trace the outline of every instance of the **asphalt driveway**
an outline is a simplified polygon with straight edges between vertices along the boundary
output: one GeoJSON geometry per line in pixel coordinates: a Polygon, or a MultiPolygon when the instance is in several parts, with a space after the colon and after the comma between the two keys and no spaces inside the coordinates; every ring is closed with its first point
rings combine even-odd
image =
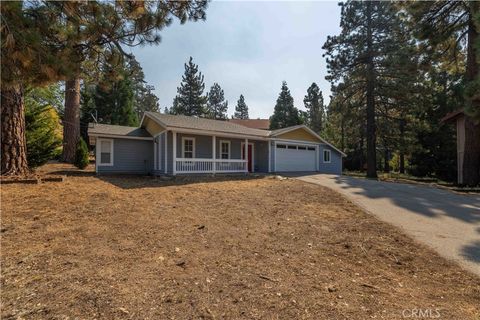
{"type": "Polygon", "coordinates": [[[436,250],[439,254],[448,259],[454,260],[464,268],[473,272],[480,276],[480,195],[462,195],[453,193],[449,191],[427,186],[385,182],[342,176],[317,174],[313,175],[296,175],[295,177],[300,180],[325,186],[341,193],[361,207],[380,219],[399,227],[414,238],[436,250]]]}

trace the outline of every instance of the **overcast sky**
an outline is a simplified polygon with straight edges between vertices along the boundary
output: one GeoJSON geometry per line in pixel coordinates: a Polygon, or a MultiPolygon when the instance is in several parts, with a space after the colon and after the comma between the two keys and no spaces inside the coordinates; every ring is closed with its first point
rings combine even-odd
{"type": "Polygon", "coordinates": [[[328,35],[339,34],[340,9],[336,2],[222,2],[216,1],[210,3],[207,12],[207,20],[203,22],[188,22],[183,25],[175,23],[161,32],[162,40],[159,45],[131,49],[144,69],[147,82],[155,87],[162,111],[165,106],[170,107],[184,72],[184,65],[191,55],[204,76],[207,91],[214,82],[218,82],[225,92],[225,96],[229,103],[229,115],[233,113],[239,95],[244,94],[251,118],[267,118],[272,114],[283,80],[287,81],[297,108],[304,109],[303,98],[310,84],[315,81],[322,90],[327,102],[330,91],[330,84],[325,80],[326,68],[322,47],[328,35]]]}

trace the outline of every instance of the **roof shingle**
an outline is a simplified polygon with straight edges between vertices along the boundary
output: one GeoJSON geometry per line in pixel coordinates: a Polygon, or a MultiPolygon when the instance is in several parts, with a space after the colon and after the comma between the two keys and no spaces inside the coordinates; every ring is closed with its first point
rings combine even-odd
{"type": "Polygon", "coordinates": [[[96,135],[100,134],[111,135],[125,136],[132,137],[152,137],[145,129],[137,127],[130,127],[126,126],[112,125],[93,123],[89,123],[88,131],[89,135],[96,135]]]}
{"type": "Polygon", "coordinates": [[[163,114],[155,112],[146,112],[145,114],[156,120],[162,125],[168,127],[203,130],[237,134],[249,135],[263,137],[268,137],[270,132],[266,130],[248,128],[244,126],[227,121],[223,121],[180,115],[175,115],[163,114]]]}

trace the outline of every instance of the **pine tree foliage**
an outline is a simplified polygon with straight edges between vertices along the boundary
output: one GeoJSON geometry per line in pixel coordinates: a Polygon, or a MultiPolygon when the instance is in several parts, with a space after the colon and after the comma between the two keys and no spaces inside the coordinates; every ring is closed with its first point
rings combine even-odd
{"type": "Polygon", "coordinates": [[[304,99],[304,105],[307,110],[305,117],[305,123],[314,131],[318,133],[322,132],[323,126],[323,121],[325,114],[325,109],[323,97],[322,93],[316,83],[312,83],[312,85],[308,88],[307,93],[304,99]]]}
{"type": "MultiPolygon", "coordinates": [[[[341,33],[336,36],[329,36],[324,46],[326,52],[328,72],[327,80],[332,81],[334,92],[342,92],[341,96],[348,100],[357,96],[360,105],[364,105],[366,124],[367,162],[367,176],[376,178],[377,160],[377,142],[378,126],[376,116],[381,109],[385,109],[393,96],[398,96],[398,92],[395,92],[395,80],[405,73],[401,70],[410,70],[410,67],[400,65],[399,60],[407,61],[408,54],[406,50],[402,51],[402,47],[409,47],[408,39],[403,39],[399,36],[403,32],[399,28],[403,25],[395,5],[391,2],[373,1],[348,1],[341,4],[341,33]]],[[[388,112],[384,112],[384,120],[389,117],[388,112]]],[[[388,150],[384,148],[384,153],[388,154],[388,150]]]]}
{"type": "Polygon", "coordinates": [[[207,98],[204,94],[205,85],[204,82],[204,77],[198,69],[198,65],[194,64],[192,56],[190,57],[189,62],[185,64],[185,72],[182,78],[181,86],[177,88],[177,95],[174,100],[174,103],[170,111],[174,114],[202,117],[206,114],[206,108],[207,98]]]}
{"type": "Polygon", "coordinates": [[[426,52],[442,49],[441,54],[448,56],[454,64],[459,58],[459,53],[466,52],[465,71],[464,79],[465,83],[464,91],[466,100],[465,106],[458,106],[458,109],[464,109],[466,116],[464,134],[463,171],[462,169],[463,182],[468,185],[480,185],[480,62],[480,3],[476,1],[430,1],[426,2],[405,3],[405,7],[412,17],[412,23],[415,27],[417,37],[424,40],[423,44],[426,52]]]}
{"type": "Polygon", "coordinates": [[[139,63],[133,56],[127,59],[124,69],[124,72],[126,72],[132,83],[134,92],[134,103],[133,107],[138,119],[142,119],[141,118],[146,111],[157,112],[159,111],[159,100],[154,91],[155,87],[146,83],[144,73],[142,68],[139,63]]]}
{"type": "Polygon", "coordinates": [[[273,130],[301,124],[301,121],[298,109],[294,105],[294,101],[286,82],[287,81],[283,81],[282,84],[281,91],[277,99],[273,114],[270,119],[270,129],[273,130]]]}
{"type": "MultiPolygon", "coordinates": [[[[2,152],[1,171],[2,175],[21,175],[27,172],[23,94],[24,86],[46,84],[67,78],[65,94],[71,94],[71,83],[78,98],[79,92],[76,88],[83,71],[103,64],[98,62],[110,63],[116,52],[126,56],[123,46],[143,45],[149,43],[158,43],[160,30],[172,23],[175,16],[182,23],[191,20],[205,19],[205,11],[208,1],[133,1],[103,1],[31,1],[26,3],[20,1],[2,2],[1,24],[2,96],[2,152]]],[[[78,134],[78,120],[79,106],[77,97],[65,100],[75,108],[65,108],[65,124],[71,126],[71,130],[67,130],[68,136],[64,136],[74,149],[78,134]]]]}
{"type": "Polygon", "coordinates": [[[207,108],[206,117],[211,119],[222,120],[226,120],[228,116],[227,117],[228,105],[228,101],[226,101],[224,95],[224,91],[217,82],[209,89],[211,90],[207,94],[207,108]]]}
{"type": "Polygon", "coordinates": [[[238,119],[249,119],[249,110],[244,98],[243,94],[241,94],[238,101],[237,100],[237,105],[236,105],[234,114],[233,118],[238,119]]]}
{"type": "Polygon", "coordinates": [[[58,107],[61,106],[62,93],[59,84],[43,87],[27,89],[25,95],[25,116],[26,130],[27,160],[30,168],[35,168],[44,164],[49,160],[53,159],[59,156],[61,152],[62,138],[62,128],[58,111],[58,107]]]}

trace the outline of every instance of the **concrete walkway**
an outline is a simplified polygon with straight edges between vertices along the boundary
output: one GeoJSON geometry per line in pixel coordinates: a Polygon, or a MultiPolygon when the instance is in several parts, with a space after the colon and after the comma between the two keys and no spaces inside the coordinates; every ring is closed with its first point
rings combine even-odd
{"type": "Polygon", "coordinates": [[[380,219],[401,228],[409,235],[432,248],[445,258],[453,260],[466,269],[480,276],[480,195],[459,195],[449,191],[427,186],[385,182],[342,176],[317,174],[313,175],[295,175],[300,180],[325,186],[341,193],[358,205],[380,219]]]}

